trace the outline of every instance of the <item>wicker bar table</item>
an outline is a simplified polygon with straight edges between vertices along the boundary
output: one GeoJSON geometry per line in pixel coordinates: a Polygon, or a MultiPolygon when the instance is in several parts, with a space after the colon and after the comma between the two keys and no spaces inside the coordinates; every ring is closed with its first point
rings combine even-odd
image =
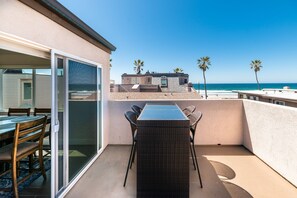
{"type": "Polygon", "coordinates": [[[144,197],[189,197],[189,120],[177,105],[173,104],[163,105],[165,104],[146,104],[142,112],[137,121],[138,130],[137,131],[137,197],[141,198],[144,197]]]}

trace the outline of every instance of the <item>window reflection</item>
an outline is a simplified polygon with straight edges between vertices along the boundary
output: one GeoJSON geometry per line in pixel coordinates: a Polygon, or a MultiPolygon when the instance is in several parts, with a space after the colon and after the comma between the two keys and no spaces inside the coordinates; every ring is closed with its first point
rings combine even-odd
{"type": "Polygon", "coordinates": [[[32,69],[4,69],[3,72],[3,94],[3,104],[3,109],[7,110],[10,107],[19,107],[24,108],[33,106],[33,99],[32,101],[33,93],[34,89],[32,85],[32,69]]]}
{"type": "Polygon", "coordinates": [[[71,61],[69,61],[69,65],[72,65],[69,69],[69,100],[74,100],[97,101],[97,78],[96,67],[90,66],[85,65],[77,62],[71,61]]]}
{"type": "Polygon", "coordinates": [[[68,77],[68,95],[69,99],[68,103],[69,109],[69,169],[69,180],[73,179],[89,161],[91,159],[95,156],[97,152],[98,127],[98,112],[97,89],[98,85],[97,78],[97,67],[95,66],[69,60],[68,77]]]}
{"type": "Polygon", "coordinates": [[[31,107],[29,108],[40,107],[45,107],[47,108],[51,106],[51,69],[2,69],[2,96],[3,100],[1,105],[4,111],[11,107],[24,108],[31,107]]]}

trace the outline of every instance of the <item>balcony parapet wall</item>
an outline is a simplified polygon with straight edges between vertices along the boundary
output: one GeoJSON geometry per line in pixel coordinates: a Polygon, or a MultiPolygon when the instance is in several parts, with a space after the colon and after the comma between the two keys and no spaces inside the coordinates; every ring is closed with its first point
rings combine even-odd
{"type": "Polygon", "coordinates": [[[194,105],[197,107],[197,111],[203,112],[203,117],[197,127],[197,133],[195,143],[202,145],[215,145],[219,144],[226,145],[243,145],[242,118],[243,111],[242,104],[242,100],[203,100],[199,99],[189,100],[179,100],[175,99],[173,100],[117,100],[109,101],[110,119],[110,125],[109,144],[131,144],[131,136],[130,125],[124,116],[124,112],[131,110],[131,106],[135,104],[140,106],[144,106],[146,102],[154,102],[163,103],[174,102],[182,109],[190,105],[194,105]]]}
{"type": "Polygon", "coordinates": [[[297,140],[297,108],[283,106],[267,103],[259,102],[248,100],[243,100],[244,111],[243,112],[243,145],[247,148],[272,168],[294,185],[297,186],[297,148],[296,144],[297,140]]]}

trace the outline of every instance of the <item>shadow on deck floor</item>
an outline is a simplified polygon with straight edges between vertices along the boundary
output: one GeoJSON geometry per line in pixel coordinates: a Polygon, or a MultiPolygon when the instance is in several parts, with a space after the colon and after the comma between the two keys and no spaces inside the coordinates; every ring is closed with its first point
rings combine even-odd
{"type": "MultiPolygon", "coordinates": [[[[193,165],[190,160],[190,197],[216,198],[235,197],[249,198],[252,197],[279,197],[286,198],[297,197],[297,189],[287,181],[275,172],[268,166],[242,146],[196,146],[196,150],[203,184],[202,190],[200,187],[197,171],[194,170],[193,165]]],[[[136,197],[136,161],[133,165],[129,172],[126,187],[123,187],[124,178],[130,150],[131,146],[108,146],[101,155],[67,195],[66,197],[93,197],[112,197],[121,198],[136,197]]]]}

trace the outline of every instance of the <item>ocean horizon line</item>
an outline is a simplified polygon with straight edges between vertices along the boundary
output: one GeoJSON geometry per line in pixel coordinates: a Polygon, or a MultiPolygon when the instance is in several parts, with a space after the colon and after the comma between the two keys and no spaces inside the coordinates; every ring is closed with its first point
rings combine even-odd
{"type": "MultiPolygon", "coordinates": [[[[239,90],[237,91],[244,90],[258,90],[258,84],[256,83],[207,83],[206,86],[207,90],[226,91],[233,91],[239,90]]],[[[297,89],[297,83],[259,83],[260,89],[282,89],[285,87],[289,88],[290,89],[297,89]]],[[[192,84],[194,89],[197,90],[204,90],[204,84],[199,83],[195,83],[193,84],[192,84]]]]}
{"type": "MultiPolygon", "coordinates": [[[[208,84],[256,84],[258,83],[246,82],[222,82],[214,83],[210,82],[212,83],[205,83],[208,84]]],[[[261,84],[259,85],[264,84],[297,84],[297,82],[263,82],[258,84],[261,84]]],[[[204,84],[203,82],[199,83],[195,82],[197,83],[194,83],[190,82],[193,84],[200,84],[200,85],[204,84]]]]}

